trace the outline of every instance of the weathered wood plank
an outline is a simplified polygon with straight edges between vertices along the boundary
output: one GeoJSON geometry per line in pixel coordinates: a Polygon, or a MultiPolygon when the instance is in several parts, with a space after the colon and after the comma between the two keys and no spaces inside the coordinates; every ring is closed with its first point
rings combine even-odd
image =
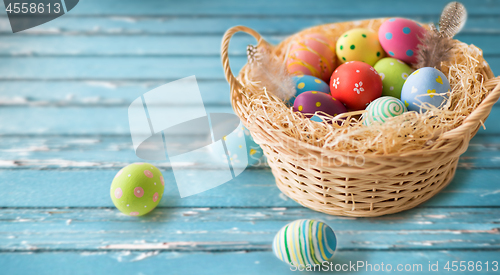
{"type": "MultiPolygon", "coordinates": [[[[4,190],[0,200],[0,207],[114,207],[108,193],[113,178],[119,168],[112,170],[99,170],[100,164],[96,164],[96,170],[74,168],[70,170],[0,170],[0,190],[4,190]]],[[[181,199],[172,172],[159,165],[166,180],[164,195],[160,207],[298,207],[297,203],[283,195],[276,186],[274,178],[269,170],[265,169],[247,170],[236,178],[220,186],[202,193],[181,199]]],[[[500,182],[500,173],[496,170],[458,170],[454,179],[449,186],[422,206],[427,207],[472,206],[476,207],[500,206],[500,189],[493,183],[500,182]]],[[[217,177],[217,170],[207,170],[191,169],[187,166],[185,172],[193,175],[191,179],[194,183],[206,177],[217,177]]],[[[87,165],[84,161],[79,163],[87,165]]]]}
{"type": "MultiPolygon", "coordinates": [[[[50,134],[54,135],[61,134],[109,135],[130,135],[128,120],[128,106],[124,106],[95,106],[88,108],[73,106],[62,108],[56,106],[44,107],[34,107],[28,108],[15,106],[6,108],[7,107],[0,108],[0,121],[9,121],[9,123],[0,124],[0,135],[33,134],[50,134]]],[[[486,130],[479,129],[478,135],[486,134],[491,135],[500,133],[500,124],[496,123],[495,118],[500,117],[500,108],[494,107],[485,123],[486,130]]],[[[210,106],[206,107],[207,113],[218,112],[233,113],[231,106],[222,105],[224,106],[210,106]]],[[[195,108],[191,106],[184,106],[175,105],[166,107],[174,115],[179,113],[180,109],[195,108]]]]}
{"type": "MultiPolygon", "coordinates": [[[[201,34],[197,35],[129,35],[67,36],[63,35],[39,36],[10,36],[5,38],[0,49],[1,56],[84,56],[152,56],[156,57],[165,56],[190,55],[197,56],[219,56],[222,34],[211,35],[201,34]]],[[[457,39],[468,44],[473,44],[482,49],[486,57],[500,54],[500,49],[494,46],[500,43],[500,35],[482,34],[461,34],[456,36],[457,39]]],[[[256,44],[256,40],[248,35],[237,35],[231,41],[230,54],[244,56],[247,44],[256,44]]],[[[265,39],[272,44],[276,44],[285,39],[287,35],[265,35],[265,39]]]]}
{"type": "MultiPolygon", "coordinates": [[[[253,275],[257,274],[268,275],[294,274],[287,265],[281,262],[269,251],[247,253],[243,252],[225,253],[188,253],[149,251],[144,252],[130,251],[119,251],[117,252],[76,252],[28,253],[0,253],[0,264],[6,274],[21,275],[86,274],[162,274],[166,273],[174,275],[211,275],[230,274],[253,275]],[[46,267],[50,262],[50,268],[46,267]]],[[[362,274],[387,274],[387,266],[391,265],[392,272],[396,272],[398,268],[407,268],[419,274],[438,274],[447,272],[443,269],[447,261],[451,265],[454,260],[459,267],[461,261],[481,262],[482,269],[481,274],[498,274],[498,271],[492,271],[492,261],[498,261],[498,251],[425,251],[346,251],[338,252],[332,262],[349,269],[350,262],[356,265],[358,261],[365,263],[365,267],[357,269],[351,269],[351,273],[362,274]],[[429,261],[433,264],[439,263],[439,272],[429,271],[429,261]],[[379,269],[384,262],[384,271],[374,271],[377,263],[379,269]],[[489,271],[486,271],[486,262],[489,262],[489,271]],[[367,269],[366,264],[372,264],[367,269]]],[[[299,274],[317,274],[317,272],[302,272],[299,274]]]]}
{"type": "MultiPolygon", "coordinates": [[[[292,15],[296,16],[319,15],[334,17],[338,15],[371,16],[382,16],[432,14],[439,15],[443,7],[447,4],[449,0],[422,0],[417,3],[410,4],[402,2],[395,2],[388,0],[375,2],[358,0],[350,1],[337,1],[333,2],[326,0],[316,1],[305,6],[302,1],[288,1],[285,5],[280,1],[273,1],[259,0],[248,2],[232,1],[228,0],[215,2],[211,1],[191,1],[175,2],[158,0],[143,2],[126,2],[114,0],[112,1],[83,1],[68,14],[75,15],[140,15],[203,16],[236,16],[240,15],[269,16],[292,15]]],[[[481,0],[463,0],[463,4],[468,8],[470,14],[497,14],[500,10],[500,5],[497,1],[481,0]]]]}
{"type": "MultiPolygon", "coordinates": [[[[94,81],[103,80],[161,80],[168,82],[193,75],[200,79],[219,80],[225,79],[219,56],[196,56],[174,57],[141,57],[137,56],[124,58],[120,57],[28,57],[22,56],[17,58],[0,57],[0,61],[3,65],[0,69],[0,80],[90,80],[94,81]],[[49,70],[40,70],[40,68],[52,68],[49,70]]],[[[234,72],[238,72],[246,62],[246,57],[236,56],[229,59],[234,72]]],[[[494,72],[500,71],[500,56],[491,56],[486,59],[494,72]]]]}
{"type": "Polygon", "coordinates": [[[270,250],[273,237],[280,228],[292,221],[306,218],[322,220],[334,228],[338,241],[338,248],[342,250],[365,249],[472,249],[477,248],[500,249],[500,234],[498,226],[500,219],[500,208],[477,209],[471,208],[445,209],[416,209],[399,214],[370,219],[337,217],[319,213],[305,208],[288,209],[282,208],[215,209],[201,208],[169,208],[157,209],[149,215],[139,218],[126,216],[115,209],[55,209],[0,209],[0,246],[3,251],[87,250],[156,250],[179,251],[205,251],[270,250]]]}
{"type": "MultiPolygon", "coordinates": [[[[117,168],[138,160],[134,152],[130,136],[87,136],[83,137],[73,136],[48,136],[42,137],[8,136],[3,137],[0,146],[0,159],[2,163],[0,169],[42,169],[46,168],[55,169],[70,169],[117,168]]],[[[495,135],[476,136],[471,142],[469,148],[461,157],[459,163],[459,168],[468,169],[500,169],[500,163],[500,137],[495,135]]],[[[192,154],[192,162],[184,165],[195,169],[220,168],[221,164],[219,156],[211,157],[210,151],[201,151],[192,154]]],[[[172,143],[171,150],[181,149],[187,142],[191,144],[199,143],[202,148],[202,141],[207,140],[208,136],[197,135],[195,136],[178,136],[178,143],[172,143]]],[[[166,162],[152,162],[160,167],[170,168],[170,164],[166,162]]]]}
{"type": "MultiPolygon", "coordinates": [[[[252,17],[246,16],[207,17],[191,16],[151,16],[135,15],[98,17],[94,16],[74,16],[70,13],[64,16],[31,29],[16,33],[15,37],[27,35],[95,35],[102,34],[113,35],[176,34],[185,35],[189,34],[222,35],[229,27],[237,25],[244,25],[252,28],[264,35],[291,34],[308,27],[323,24],[370,18],[374,18],[374,15],[368,15],[364,17],[360,15],[346,15],[340,14],[333,16],[319,16],[313,14],[299,17],[291,15],[281,14],[277,16],[256,16],[252,17]]],[[[479,34],[486,33],[495,34],[499,32],[500,19],[495,16],[469,14],[467,22],[461,34],[479,34]]],[[[408,15],[407,18],[423,22],[437,22],[438,18],[437,14],[408,15]]],[[[12,34],[11,29],[6,17],[0,17],[0,34],[12,34]]],[[[386,16],[393,16],[397,13],[390,15],[386,16]]]]}

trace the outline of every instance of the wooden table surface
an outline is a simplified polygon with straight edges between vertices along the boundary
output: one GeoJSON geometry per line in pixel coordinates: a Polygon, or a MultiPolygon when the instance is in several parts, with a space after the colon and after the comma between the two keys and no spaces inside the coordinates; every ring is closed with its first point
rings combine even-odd
{"type": "MultiPolygon", "coordinates": [[[[208,112],[232,112],[229,100],[229,88],[224,78],[219,54],[220,42],[224,31],[233,25],[246,25],[259,31],[268,41],[276,43],[292,33],[317,24],[387,16],[402,16],[426,22],[436,22],[447,0],[385,1],[269,1],[263,0],[241,1],[162,1],[84,0],[69,13],[49,23],[12,35],[5,11],[0,18],[0,274],[289,274],[289,267],[272,255],[271,241],[277,231],[287,223],[300,218],[323,219],[336,231],[339,249],[333,263],[364,261],[373,264],[423,264],[422,274],[428,273],[428,263],[439,261],[441,274],[446,261],[481,261],[484,274],[488,260],[490,274],[500,274],[493,271],[493,261],[500,261],[500,122],[500,104],[494,107],[485,127],[471,142],[469,149],[461,158],[455,179],[444,191],[426,203],[410,211],[378,218],[352,218],[329,216],[302,207],[279,192],[269,168],[248,169],[239,177],[219,187],[181,200],[168,162],[155,162],[167,179],[164,196],[158,208],[145,217],[136,218],[123,215],[114,207],[109,195],[110,182],[121,167],[140,160],[133,153],[126,109],[133,100],[155,87],[183,77],[196,75],[208,112]]],[[[457,39],[480,47],[494,72],[500,72],[500,0],[462,0],[469,12],[468,22],[457,39]]],[[[231,43],[230,51],[231,65],[238,70],[246,61],[246,45],[255,43],[249,36],[237,35],[231,43]]],[[[184,167],[194,182],[217,176],[218,172],[205,158],[184,167]]],[[[188,100],[172,106],[173,110],[190,105],[188,100]]],[[[370,273],[362,268],[359,273],[370,273]]]]}

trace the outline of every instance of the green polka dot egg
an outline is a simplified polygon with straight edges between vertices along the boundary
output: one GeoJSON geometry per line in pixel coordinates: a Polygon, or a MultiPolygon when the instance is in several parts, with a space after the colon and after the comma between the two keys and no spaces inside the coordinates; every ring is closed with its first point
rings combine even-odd
{"type": "Polygon", "coordinates": [[[333,258],[335,252],[337,241],[333,230],[326,224],[320,221],[307,219],[297,220],[288,224],[277,233],[273,241],[272,248],[275,255],[282,261],[294,266],[299,266],[306,267],[310,265],[320,264],[333,258]]]}
{"type": "Polygon", "coordinates": [[[379,74],[382,80],[383,86],[382,96],[390,96],[400,98],[403,85],[408,77],[413,71],[413,69],[403,62],[395,58],[387,57],[380,60],[375,64],[374,68],[379,74]]]}
{"type": "Polygon", "coordinates": [[[153,210],[159,203],[162,197],[164,190],[164,179],[158,168],[148,163],[133,163],[120,170],[115,176],[111,184],[110,193],[111,198],[115,206],[124,214],[132,216],[141,216],[146,214],[153,210]]]}
{"type": "Polygon", "coordinates": [[[384,57],[385,53],[379,42],[377,33],[365,28],[357,28],[348,31],[341,35],[336,44],[336,52],[338,57],[343,63],[351,61],[359,61],[364,62],[372,66],[379,60],[384,57]]]}
{"type": "Polygon", "coordinates": [[[364,114],[365,119],[362,123],[367,126],[371,125],[376,122],[380,122],[383,123],[387,121],[387,119],[400,115],[408,111],[403,102],[396,98],[389,96],[385,96],[377,99],[370,103],[366,109],[367,113],[364,114]]]}

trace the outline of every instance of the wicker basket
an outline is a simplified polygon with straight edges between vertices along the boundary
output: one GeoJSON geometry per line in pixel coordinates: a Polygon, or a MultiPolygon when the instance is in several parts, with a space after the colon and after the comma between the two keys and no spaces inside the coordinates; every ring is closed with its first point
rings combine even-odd
{"type": "Polygon", "coordinates": [[[362,167],[352,165],[360,155],[354,155],[332,150],[325,150],[307,143],[299,141],[283,133],[272,131],[272,121],[263,118],[255,120],[250,126],[248,120],[251,108],[249,99],[254,92],[245,83],[244,73],[247,65],[242,69],[238,79],[233,75],[229,65],[228,53],[229,41],[234,34],[241,31],[252,35],[258,42],[257,47],[268,47],[278,56],[284,58],[286,49],[294,36],[317,32],[336,37],[354,27],[367,27],[377,31],[383,19],[370,20],[322,25],[307,29],[291,37],[274,47],[265,42],[255,30],[242,26],[237,26],[228,30],[223,37],[221,53],[225,74],[231,88],[231,102],[235,112],[250,130],[256,142],[261,145],[280,190],[289,197],[304,206],[317,211],[333,215],[360,217],[371,217],[394,213],[413,208],[429,199],[440,191],[453,179],[460,155],[466,151],[470,140],[478,130],[489,114],[492,107],[500,96],[500,79],[495,77],[488,65],[482,72],[486,92],[481,104],[457,127],[442,134],[432,145],[422,149],[401,154],[377,155],[362,155],[365,161],[362,167]],[[342,159],[343,163],[332,165],[313,165],[303,162],[303,156],[318,159],[320,163],[328,163],[332,159],[342,159]]]}

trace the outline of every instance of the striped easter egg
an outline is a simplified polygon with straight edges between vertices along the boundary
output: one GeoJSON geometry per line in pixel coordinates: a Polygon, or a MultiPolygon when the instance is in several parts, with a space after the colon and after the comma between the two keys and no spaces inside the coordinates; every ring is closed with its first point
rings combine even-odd
{"type": "Polygon", "coordinates": [[[326,82],[328,82],[331,75],[336,66],[336,58],[335,49],[330,40],[321,34],[309,34],[295,40],[294,40],[292,45],[291,45],[287,59],[287,68],[290,74],[297,75],[310,75],[321,79],[326,82]]]}
{"type": "Polygon", "coordinates": [[[301,220],[297,220],[287,225],[280,230],[275,237],[272,245],[274,254],[281,260],[291,265],[304,267],[311,265],[321,264],[325,261],[329,261],[333,256],[336,248],[336,238],[332,229],[326,224],[320,221],[306,219],[301,220]]]}
{"type": "Polygon", "coordinates": [[[370,103],[366,109],[368,111],[363,115],[366,119],[363,122],[363,124],[368,126],[376,122],[384,122],[388,119],[402,114],[407,111],[406,106],[398,99],[394,97],[389,96],[385,96],[377,99],[370,103]]]}

